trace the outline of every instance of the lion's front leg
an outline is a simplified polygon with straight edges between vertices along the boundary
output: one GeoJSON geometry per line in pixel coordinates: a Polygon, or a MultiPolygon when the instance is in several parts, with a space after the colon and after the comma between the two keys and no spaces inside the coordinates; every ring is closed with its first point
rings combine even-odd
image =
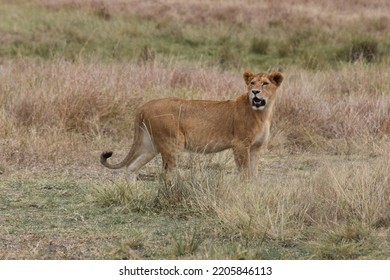
{"type": "Polygon", "coordinates": [[[257,177],[258,173],[258,164],[260,147],[252,147],[250,150],[250,176],[253,177],[257,177]]]}

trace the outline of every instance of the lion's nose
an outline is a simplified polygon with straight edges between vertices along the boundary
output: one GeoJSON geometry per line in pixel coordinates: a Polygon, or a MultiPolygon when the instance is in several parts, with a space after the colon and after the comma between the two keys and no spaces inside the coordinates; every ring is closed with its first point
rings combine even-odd
{"type": "Polygon", "coordinates": [[[255,95],[260,93],[260,91],[258,90],[252,90],[252,93],[255,95]]]}

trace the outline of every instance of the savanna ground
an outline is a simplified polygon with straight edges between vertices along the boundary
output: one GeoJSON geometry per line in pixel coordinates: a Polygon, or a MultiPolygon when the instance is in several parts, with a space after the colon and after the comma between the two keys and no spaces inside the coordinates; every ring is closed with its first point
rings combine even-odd
{"type": "Polygon", "coordinates": [[[0,0],[0,259],[390,259],[390,7],[385,0],[336,1],[288,0],[277,4],[273,1],[193,1],[162,1],[0,0]],[[134,184],[125,183],[125,170],[113,171],[100,166],[99,155],[104,150],[115,150],[114,160],[120,160],[131,146],[133,117],[137,107],[149,99],[172,96],[196,99],[228,99],[246,91],[241,75],[245,69],[261,72],[280,69],[286,77],[280,90],[269,146],[262,154],[258,180],[242,183],[234,172],[234,162],[230,151],[214,155],[183,154],[173,185],[168,185],[160,178],[161,163],[158,157],[142,169],[142,180],[134,184]]]}

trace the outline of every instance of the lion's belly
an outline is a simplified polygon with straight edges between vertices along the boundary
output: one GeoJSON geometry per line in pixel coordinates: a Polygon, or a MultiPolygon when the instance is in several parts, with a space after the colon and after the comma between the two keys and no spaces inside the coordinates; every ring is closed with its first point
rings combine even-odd
{"type": "Polygon", "coordinates": [[[185,149],[189,151],[201,153],[214,153],[218,152],[231,148],[231,145],[227,143],[216,143],[209,141],[211,142],[199,142],[189,141],[185,143],[185,149]]]}
{"type": "Polygon", "coordinates": [[[186,150],[203,153],[213,153],[222,151],[231,147],[233,137],[233,107],[234,103],[231,101],[190,101],[178,99],[164,99],[147,103],[141,113],[143,117],[143,122],[151,135],[159,147],[164,146],[163,141],[173,142],[186,149],[186,150]],[[161,105],[162,101],[164,106],[161,105]]]}
{"type": "Polygon", "coordinates": [[[184,144],[185,149],[190,151],[202,153],[213,153],[222,151],[231,147],[231,136],[224,133],[220,131],[219,132],[215,130],[209,130],[208,133],[197,133],[195,130],[189,133],[185,133],[185,146],[184,144]]]}
{"type": "Polygon", "coordinates": [[[220,113],[213,117],[206,114],[205,116],[197,115],[196,118],[188,116],[187,120],[183,120],[182,125],[180,129],[184,136],[185,142],[184,146],[186,150],[203,153],[213,153],[222,151],[231,147],[233,136],[232,119],[223,115],[221,111],[220,113]]]}

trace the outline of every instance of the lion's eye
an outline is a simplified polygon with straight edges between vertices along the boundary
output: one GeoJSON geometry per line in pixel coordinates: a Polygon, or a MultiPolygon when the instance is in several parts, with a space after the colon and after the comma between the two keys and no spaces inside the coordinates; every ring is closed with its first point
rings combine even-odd
{"type": "Polygon", "coordinates": [[[251,81],[251,85],[255,85],[255,81],[251,81]]]}
{"type": "Polygon", "coordinates": [[[266,87],[270,84],[268,82],[263,82],[262,87],[266,87]]]}

